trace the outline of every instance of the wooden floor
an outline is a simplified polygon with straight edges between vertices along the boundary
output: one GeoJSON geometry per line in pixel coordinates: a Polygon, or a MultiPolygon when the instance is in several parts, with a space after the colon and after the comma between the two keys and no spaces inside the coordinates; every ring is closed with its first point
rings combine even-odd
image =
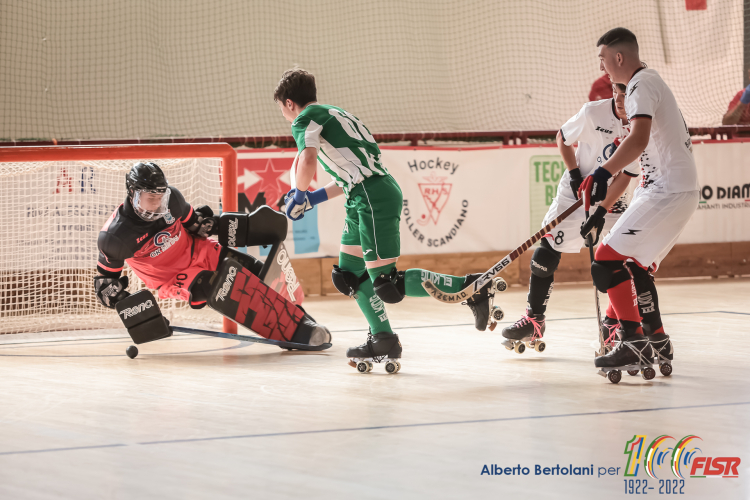
{"type": "MultiPolygon", "coordinates": [[[[474,499],[483,498],[614,498],[627,497],[625,444],[636,435],[646,435],[646,445],[663,433],[678,439],[691,434],[700,436],[698,455],[740,457],[739,478],[685,479],[682,494],[694,498],[750,498],[750,389],[748,382],[750,300],[749,278],[658,282],[666,329],[675,342],[674,376],[647,381],[626,375],[618,386],[595,374],[592,343],[596,337],[592,292],[590,286],[558,285],[554,291],[547,317],[547,352],[518,355],[501,346],[499,328],[495,333],[475,331],[469,309],[460,305],[444,305],[432,299],[408,299],[388,310],[405,350],[400,374],[387,376],[382,364],[365,376],[346,365],[345,349],[363,342],[367,332],[354,301],[343,297],[307,300],[308,311],[333,331],[334,347],[322,353],[286,352],[274,347],[186,335],[140,346],[141,355],[133,361],[124,356],[128,338],[0,344],[0,499],[90,499],[357,498],[361,499],[446,498],[474,499]],[[594,467],[594,476],[535,476],[535,466],[594,467]],[[491,469],[528,466],[529,476],[481,475],[485,464],[491,469]]],[[[508,323],[523,312],[526,289],[516,286],[498,296],[508,323]]],[[[659,494],[660,482],[647,476],[642,465],[635,479],[648,480],[648,496],[659,494]]],[[[661,479],[675,479],[666,462],[655,474],[661,479]]]]}

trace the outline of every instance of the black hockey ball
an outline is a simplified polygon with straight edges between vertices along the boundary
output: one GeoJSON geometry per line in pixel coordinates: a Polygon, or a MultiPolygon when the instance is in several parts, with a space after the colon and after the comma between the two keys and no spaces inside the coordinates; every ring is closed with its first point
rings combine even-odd
{"type": "Polygon", "coordinates": [[[138,354],[138,349],[136,346],[132,345],[126,349],[126,354],[129,358],[134,359],[138,354]]]}

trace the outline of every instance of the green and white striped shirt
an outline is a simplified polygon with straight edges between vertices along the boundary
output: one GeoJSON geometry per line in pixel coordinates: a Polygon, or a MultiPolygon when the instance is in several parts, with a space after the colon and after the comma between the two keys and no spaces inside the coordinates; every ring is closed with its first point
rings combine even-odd
{"type": "Polygon", "coordinates": [[[353,115],[340,108],[329,105],[311,104],[302,111],[292,124],[292,133],[300,153],[307,147],[316,147],[318,160],[326,171],[330,174],[337,185],[342,188],[347,198],[351,189],[368,177],[389,175],[380,159],[381,153],[372,135],[362,122],[353,115]]]}

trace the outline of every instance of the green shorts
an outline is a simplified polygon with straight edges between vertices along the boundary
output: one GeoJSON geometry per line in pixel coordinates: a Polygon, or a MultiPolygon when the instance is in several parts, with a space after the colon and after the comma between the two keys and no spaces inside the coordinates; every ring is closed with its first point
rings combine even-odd
{"type": "Polygon", "coordinates": [[[346,216],[341,241],[342,245],[362,246],[364,261],[375,261],[379,259],[392,259],[400,256],[400,218],[403,202],[403,197],[400,187],[391,175],[369,177],[351,189],[345,204],[346,216]]]}

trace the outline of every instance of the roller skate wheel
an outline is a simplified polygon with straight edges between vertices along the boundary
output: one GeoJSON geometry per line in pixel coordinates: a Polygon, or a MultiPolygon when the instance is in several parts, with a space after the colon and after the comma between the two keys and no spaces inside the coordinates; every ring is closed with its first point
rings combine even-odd
{"type": "Polygon", "coordinates": [[[538,341],[536,342],[535,343],[534,348],[537,352],[541,353],[542,352],[546,349],[546,343],[543,341],[538,341]]]}
{"type": "Polygon", "coordinates": [[[504,317],[504,313],[502,309],[498,306],[494,306],[492,310],[492,318],[496,321],[501,321],[504,317]]]}
{"type": "Polygon", "coordinates": [[[395,373],[398,373],[400,371],[401,367],[401,363],[397,361],[396,362],[397,368],[395,373]]]}
{"type": "Polygon", "coordinates": [[[372,362],[368,361],[367,362],[367,371],[368,373],[372,371],[374,366],[372,362]]]}
{"type": "Polygon", "coordinates": [[[639,370],[628,370],[627,373],[631,376],[635,376],[639,374],[639,370]]]}
{"type": "Polygon", "coordinates": [[[655,370],[651,367],[647,367],[642,370],[642,377],[646,380],[652,380],[655,376],[656,375],[655,370]]]}
{"type": "Polygon", "coordinates": [[[494,287],[496,291],[501,292],[505,291],[507,288],[507,283],[501,278],[494,280],[494,287]]]}
{"type": "Polygon", "coordinates": [[[672,373],[672,368],[671,364],[665,363],[660,365],[660,372],[661,372],[663,376],[670,376],[672,373]]]}
{"type": "Polygon", "coordinates": [[[395,362],[391,361],[388,361],[385,366],[385,368],[386,372],[390,374],[394,374],[398,372],[398,366],[395,362]]]}
{"type": "Polygon", "coordinates": [[[517,342],[514,347],[514,351],[519,354],[521,354],[525,352],[526,348],[525,344],[522,342],[517,342]]]}
{"type": "Polygon", "coordinates": [[[359,373],[366,373],[370,371],[371,367],[367,366],[370,364],[364,361],[361,361],[356,364],[356,368],[359,373]]]}
{"type": "Polygon", "coordinates": [[[613,370],[608,373],[608,378],[611,383],[615,384],[619,383],[622,377],[622,374],[620,370],[613,370]]]}

